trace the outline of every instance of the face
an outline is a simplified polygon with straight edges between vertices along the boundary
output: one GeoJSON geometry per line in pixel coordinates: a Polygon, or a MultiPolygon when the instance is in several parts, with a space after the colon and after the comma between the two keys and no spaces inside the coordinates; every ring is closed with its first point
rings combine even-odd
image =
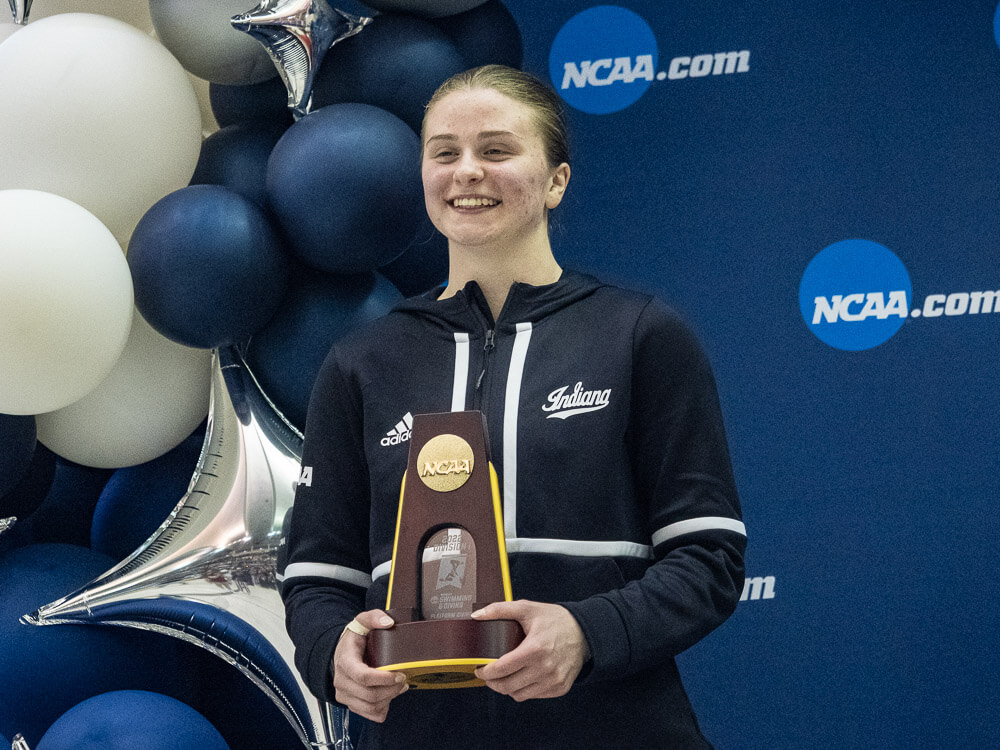
{"type": "Polygon", "coordinates": [[[544,143],[528,107],[492,89],[473,89],[452,92],[437,102],[427,114],[422,161],[422,174],[427,211],[434,225],[449,239],[452,248],[514,244],[547,237],[547,210],[559,205],[569,177],[569,165],[549,166],[544,153],[544,143]]]}

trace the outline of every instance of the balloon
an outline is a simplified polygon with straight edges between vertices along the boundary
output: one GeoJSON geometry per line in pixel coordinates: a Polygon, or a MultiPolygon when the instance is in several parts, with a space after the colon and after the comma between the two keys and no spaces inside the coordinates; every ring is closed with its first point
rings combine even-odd
{"type": "Polygon", "coordinates": [[[24,24],[30,11],[32,0],[9,0],[11,10],[14,22],[18,24],[24,24]]]}
{"type": "Polygon", "coordinates": [[[0,414],[0,499],[23,479],[30,465],[36,446],[36,429],[35,420],[32,416],[0,414]]]}
{"type": "Polygon", "coordinates": [[[232,27],[230,20],[233,15],[246,11],[249,0],[215,0],[207,3],[188,0],[151,0],[149,4],[151,19],[159,39],[188,71],[205,80],[228,84],[247,84],[260,82],[276,76],[277,72],[270,58],[260,44],[232,27]]]}
{"type": "Polygon", "coordinates": [[[363,104],[338,104],[319,109],[290,128],[274,148],[268,163],[266,183],[269,202],[295,254],[311,267],[335,273],[349,274],[371,271],[397,257],[409,243],[424,213],[419,167],[419,137],[400,120],[382,109],[363,104]]]}
{"type": "Polygon", "coordinates": [[[147,750],[229,750],[229,746],[215,728],[198,712],[181,702],[164,695],[147,691],[115,691],[92,697],[75,706],[60,717],[46,732],[38,744],[36,750],[133,750],[138,747],[147,750]]]}
{"type": "Polygon", "coordinates": [[[92,519],[97,502],[113,471],[84,466],[56,457],[52,480],[42,501],[32,514],[19,522],[14,532],[22,534],[24,543],[60,543],[73,544],[85,547],[89,544],[92,519]]]}
{"type": "Polygon", "coordinates": [[[163,195],[186,184],[194,170],[201,141],[201,118],[198,102],[185,71],[162,45],[126,23],[99,15],[70,13],[34,21],[0,45],[0,131],[12,135],[0,175],[0,188],[30,188],[50,192],[72,200],[95,214],[124,245],[143,213],[163,195]]]}
{"type": "Polygon", "coordinates": [[[198,429],[173,449],[162,456],[147,463],[117,470],[108,480],[97,502],[90,531],[90,548],[118,560],[126,558],[154,533],[175,507],[186,490],[204,442],[204,430],[198,429]]]}
{"type": "Polygon", "coordinates": [[[274,313],[286,289],[288,261],[275,230],[260,207],[228,188],[212,185],[194,185],[174,192],[157,202],[140,221],[129,245],[129,261],[135,286],[136,306],[148,323],[168,338],[191,347],[209,348],[243,341],[267,322],[274,313]]]}
{"type": "Polygon", "coordinates": [[[245,32],[259,41],[271,58],[288,91],[288,105],[298,117],[310,111],[313,80],[328,49],[341,40],[356,34],[371,20],[334,9],[324,0],[261,0],[259,8],[232,18],[233,27],[245,32]]]}
{"type": "Polygon", "coordinates": [[[131,324],[133,293],[128,267],[119,245],[105,226],[88,211],[66,199],[36,190],[0,190],[0,317],[0,371],[5,375],[0,397],[0,414],[36,414],[69,405],[93,389],[110,371],[125,346],[131,324]]]}
{"type": "Polygon", "coordinates": [[[431,18],[445,16],[461,13],[482,4],[485,0],[364,0],[365,4],[377,10],[390,12],[395,11],[417,15],[431,18]]]}
{"type": "Polygon", "coordinates": [[[108,376],[93,390],[81,399],[64,408],[37,416],[39,441],[59,456],[85,466],[112,468],[141,464],[159,457],[179,444],[207,415],[209,394],[211,356],[209,351],[182,346],[160,335],[135,310],[130,334],[124,350],[108,376]]]}
{"type": "Polygon", "coordinates": [[[259,122],[272,123],[287,128],[295,120],[287,106],[287,91],[280,78],[276,77],[262,83],[250,85],[237,85],[209,84],[209,95],[211,107],[215,119],[220,127],[224,128],[231,125],[247,122],[259,122]]]}
{"type": "Polygon", "coordinates": [[[248,122],[227,126],[214,133],[204,141],[196,170],[190,184],[213,184],[225,186],[263,207],[266,203],[265,181],[267,162],[271,152],[285,130],[285,126],[278,124],[248,122]]]}
{"type": "Polygon", "coordinates": [[[337,46],[328,54],[317,78],[314,93],[314,107],[319,108],[336,102],[359,102],[373,105],[391,112],[408,124],[415,132],[419,132],[425,105],[435,90],[445,79],[467,67],[459,51],[443,32],[427,21],[407,16],[384,15],[376,17],[364,33],[337,46]]]}
{"type": "Polygon", "coordinates": [[[434,25],[445,33],[459,51],[468,69],[488,64],[501,64],[520,69],[522,63],[523,43],[516,21],[500,0],[489,0],[466,12],[433,20],[434,25]]]}
{"type": "Polygon", "coordinates": [[[281,308],[272,321],[253,338],[248,349],[248,359],[264,390],[293,424],[304,427],[309,399],[313,384],[325,357],[333,343],[362,324],[386,313],[402,296],[384,277],[373,274],[354,277],[341,277],[312,274],[300,279],[294,284],[287,303],[281,308]]]}
{"type": "Polygon", "coordinates": [[[270,697],[286,716],[304,744],[330,742],[339,729],[340,714],[311,696],[294,667],[294,648],[286,632],[275,563],[284,517],[291,507],[300,470],[301,434],[275,412],[238,353],[228,348],[217,352],[213,363],[212,402],[205,445],[187,493],[156,534],[128,558],[73,593],[38,609],[24,620],[32,624],[103,623],[154,630],[197,644],[237,667],[270,697]]]}
{"type": "Polygon", "coordinates": [[[422,224],[408,248],[397,258],[390,263],[380,268],[379,272],[386,276],[403,295],[409,297],[425,292],[446,281],[449,269],[448,241],[425,216],[422,224]]]}
{"type": "Polygon", "coordinates": [[[42,504],[50,490],[56,473],[57,456],[42,445],[37,444],[28,467],[21,481],[8,490],[6,494],[0,498],[0,518],[26,519],[0,541],[0,550],[30,543],[30,515],[42,504]]]}
{"type": "Polygon", "coordinates": [[[123,21],[148,34],[153,31],[148,0],[42,0],[31,3],[29,21],[34,22],[46,17],[71,13],[87,13],[103,15],[123,21]]]}
{"type": "Polygon", "coordinates": [[[36,544],[14,549],[0,556],[0,698],[0,733],[9,736],[21,732],[33,747],[45,730],[65,711],[91,696],[112,690],[145,689],[178,696],[184,693],[188,681],[182,643],[148,632],[75,627],[63,628],[34,628],[18,623],[18,618],[54,597],[78,587],[115,561],[83,547],[66,544],[36,544]]]}

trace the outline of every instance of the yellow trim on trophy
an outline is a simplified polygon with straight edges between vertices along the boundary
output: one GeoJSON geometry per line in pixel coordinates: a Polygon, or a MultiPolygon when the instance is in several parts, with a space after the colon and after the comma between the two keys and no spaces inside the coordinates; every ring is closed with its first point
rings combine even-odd
{"type": "Polygon", "coordinates": [[[495,521],[498,539],[500,564],[505,600],[512,601],[513,597],[505,541],[504,524],[503,520],[498,478],[493,464],[489,461],[490,479],[495,521]]]}
{"type": "Polygon", "coordinates": [[[410,686],[416,689],[441,689],[482,686],[486,683],[474,675],[474,670],[478,667],[494,662],[496,658],[480,658],[461,658],[422,660],[404,662],[377,667],[378,670],[401,672],[407,675],[410,686]],[[425,675],[434,675],[444,673],[467,673],[469,678],[465,680],[452,678],[445,681],[436,681],[432,678],[425,681],[419,679],[425,675]]]}
{"type": "Polygon", "coordinates": [[[390,570],[387,597],[385,606],[387,611],[390,607],[395,569],[395,563],[399,538],[401,521],[402,517],[403,502],[406,480],[406,471],[404,473],[401,484],[399,503],[397,515],[397,519],[390,570]]]}

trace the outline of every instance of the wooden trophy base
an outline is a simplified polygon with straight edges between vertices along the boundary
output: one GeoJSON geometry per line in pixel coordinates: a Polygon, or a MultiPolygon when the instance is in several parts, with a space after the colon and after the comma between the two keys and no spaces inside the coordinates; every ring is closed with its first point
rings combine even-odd
{"type": "Polygon", "coordinates": [[[441,619],[399,623],[387,630],[374,629],[368,633],[365,662],[379,669],[402,672],[407,675],[409,686],[418,689],[438,689],[483,686],[484,682],[474,676],[474,669],[494,661],[517,646],[525,637],[519,622],[512,620],[441,619]]]}

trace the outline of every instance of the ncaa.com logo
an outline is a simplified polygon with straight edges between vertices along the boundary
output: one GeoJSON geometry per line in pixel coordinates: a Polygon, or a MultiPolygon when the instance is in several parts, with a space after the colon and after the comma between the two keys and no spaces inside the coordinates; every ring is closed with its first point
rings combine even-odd
{"type": "Polygon", "coordinates": [[[816,255],[806,268],[800,283],[799,304],[804,321],[816,337],[834,348],[850,351],[866,350],[884,343],[898,331],[907,319],[934,318],[1000,313],[1000,289],[927,295],[919,305],[913,305],[912,286],[909,274],[901,260],[888,248],[872,241],[853,239],[833,243],[816,255]]]}
{"type": "Polygon", "coordinates": [[[551,81],[562,98],[573,107],[589,114],[608,114],[624,109],[637,101],[655,81],[692,79],[749,72],[750,50],[686,54],[674,56],[662,71],[659,66],[659,53],[656,38],[647,23],[633,11],[618,6],[600,5],[583,11],[570,18],[556,35],[550,50],[549,67],[551,81]]]}

